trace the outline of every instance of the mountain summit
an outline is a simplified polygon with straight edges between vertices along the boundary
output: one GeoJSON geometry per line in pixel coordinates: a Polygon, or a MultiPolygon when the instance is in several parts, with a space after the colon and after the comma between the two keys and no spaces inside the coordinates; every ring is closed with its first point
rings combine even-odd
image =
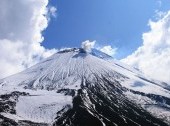
{"type": "Polygon", "coordinates": [[[88,51],[82,48],[72,48],[60,51],[48,58],[22,72],[0,80],[0,125],[5,126],[7,125],[12,126],[46,126],[50,125],[57,126],[166,126],[170,125],[170,88],[166,83],[158,82],[144,76],[141,72],[114,59],[108,55],[95,49],[88,51]]]}

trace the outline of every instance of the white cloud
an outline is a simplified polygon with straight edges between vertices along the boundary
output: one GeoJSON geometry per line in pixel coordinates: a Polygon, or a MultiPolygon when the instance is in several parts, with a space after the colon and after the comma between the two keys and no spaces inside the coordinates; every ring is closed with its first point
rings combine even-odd
{"type": "Polygon", "coordinates": [[[97,41],[91,41],[87,40],[83,42],[82,42],[81,46],[85,51],[90,52],[92,48],[95,48],[111,56],[114,56],[116,54],[117,48],[113,48],[113,47],[109,45],[103,46],[95,46],[96,42],[97,41]]]}
{"type": "Polygon", "coordinates": [[[56,8],[52,6],[52,7],[49,8],[49,10],[50,14],[54,17],[56,17],[56,13],[57,9],[56,8]]]}
{"type": "Polygon", "coordinates": [[[49,10],[47,7],[49,1],[47,0],[19,0],[15,1],[7,0],[1,0],[0,3],[0,67],[1,65],[0,74],[0,78],[13,74],[26,68],[27,67],[39,62],[39,60],[48,56],[52,54],[56,51],[55,49],[51,50],[49,50],[40,45],[44,38],[41,33],[42,31],[46,29],[48,25],[49,19],[48,15],[51,13],[51,15],[54,15],[56,10],[55,11],[54,7],[49,10]]]}
{"type": "Polygon", "coordinates": [[[124,62],[139,68],[141,70],[147,75],[155,79],[159,80],[164,81],[170,84],[170,11],[169,11],[160,19],[157,21],[149,21],[150,31],[143,34],[143,45],[140,47],[132,54],[126,58],[122,60],[124,62]]]}
{"type": "Polygon", "coordinates": [[[83,44],[81,45],[83,49],[87,52],[90,52],[93,47],[94,49],[95,42],[97,41],[91,41],[87,40],[81,43],[83,44]]]}
{"type": "Polygon", "coordinates": [[[99,49],[101,51],[111,56],[114,56],[116,54],[117,48],[113,48],[109,45],[105,46],[99,49]]]}

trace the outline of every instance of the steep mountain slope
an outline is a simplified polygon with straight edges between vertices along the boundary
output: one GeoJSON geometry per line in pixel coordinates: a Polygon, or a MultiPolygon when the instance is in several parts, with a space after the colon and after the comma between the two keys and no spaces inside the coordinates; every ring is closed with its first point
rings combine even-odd
{"type": "Polygon", "coordinates": [[[137,125],[148,126],[166,126],[170,125],[170,88],[167,84],[152,80],[147,78],[139,71],[114,60],[108,55],[94,49],[88,53],[81,48],[65,49],[57,53],[34,66],[24,71],[9,77],[0,80],[0,125],[41,125],[67,126],[65,125],[75,126],[133,126],[137,125]]]}

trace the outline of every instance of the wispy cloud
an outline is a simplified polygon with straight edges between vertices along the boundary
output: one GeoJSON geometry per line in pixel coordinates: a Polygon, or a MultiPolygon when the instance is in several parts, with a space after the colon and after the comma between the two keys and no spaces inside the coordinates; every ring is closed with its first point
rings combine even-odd
{"type": "Polygon", "coordinates": [[[41,46],[41,43],[44,39],[41,32],[47,28],[49,21],[49,15],[55,16],[56,10],[54,7],[48,8],[47,7],[49,1],[47,0],[19,0],[15,1],[7,0],[1,0],[0,3],[0,64],[1,68],[0,73],[0,78],[13,74],[26,68],[27,67],[39,62],[40,59],[47,57],[52,54],[57,50],[53,49],[51,50],[44,48],[46,47],[41,46]]]}
{"type": "Polygon", "coordinates": [[[157,0],[157,2],[160,8],[162,5],[162,0],[157,0]]]}
{"type": "Polygon", "coordinates": [[[139,68],[141,70],[147,75],[155,79],[164,81],[170,84],[170,40],[170,11],[167,12],[167,13],[163,15],[160,19],[154,22],[154,21],[149,20],[150,31],[143,33],[143,45],[140,47],[132,54],[126,58],[122,60],[124,62],[139,68]]]}

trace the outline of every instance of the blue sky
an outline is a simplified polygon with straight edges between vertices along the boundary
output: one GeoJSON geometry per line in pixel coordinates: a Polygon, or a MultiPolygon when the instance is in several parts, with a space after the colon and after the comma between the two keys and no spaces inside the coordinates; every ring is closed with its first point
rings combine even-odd
{"type": "Polygon", "coordinates": [[[149,30],[148,23],[149,18],[155,20],[156,10],[161,11],[165,11],[170,8],[170,4],[169,0],[164,0],[160,2],[159,0],[109,0],[65,0],[51,0],[49,5],[57,7],[57,17],[50,22],[49,25],[43,34],[45,39],[43,43],[42,43],[45,47],[50,48],[75,47],[79,47],[82,41],[89,40],[96,40],[98,46],[110,45],[114,47],[118,48],[115,58],[120,59],[125,57],[133,52],[142,44],[142,33],[149,30]]]}

